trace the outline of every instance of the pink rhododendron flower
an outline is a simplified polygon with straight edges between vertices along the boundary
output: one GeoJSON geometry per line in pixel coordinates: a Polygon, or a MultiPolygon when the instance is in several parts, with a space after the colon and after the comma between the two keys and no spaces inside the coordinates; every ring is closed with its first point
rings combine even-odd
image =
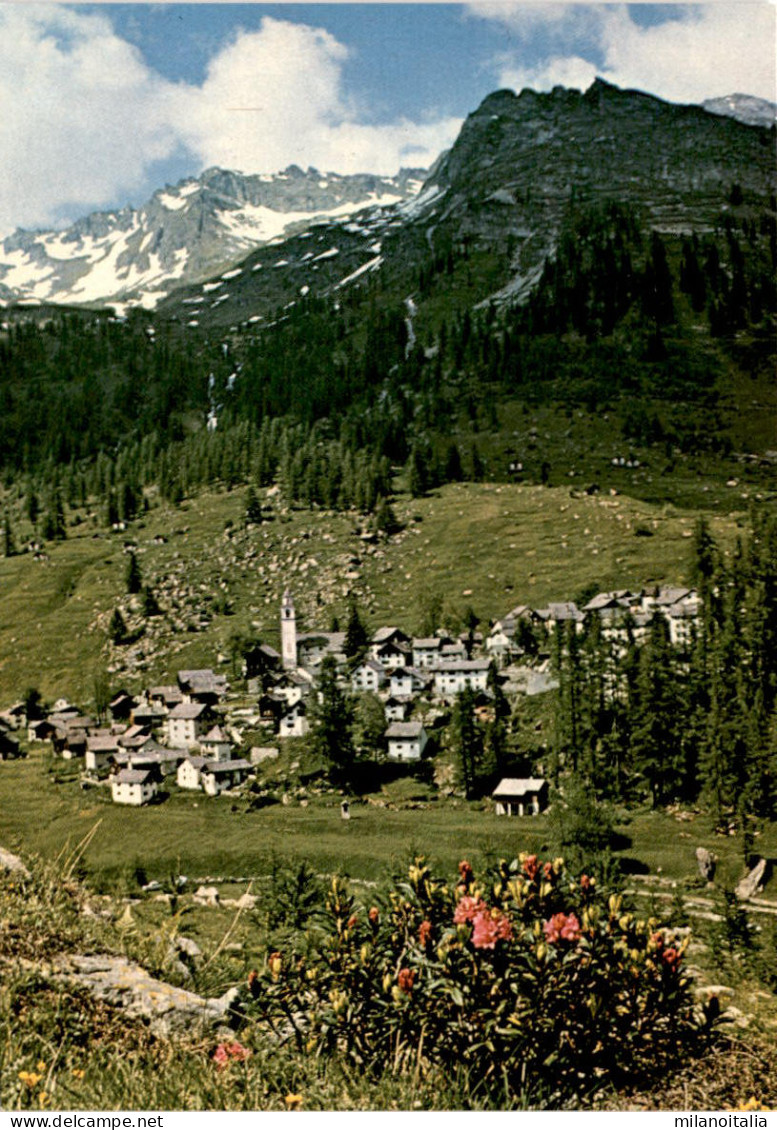
{"type": "Polygon", "coordinates": [[[460,900],[455,910],[453,920],[455,924],[460,924],[469,922],[473,922],[476,915],[483,912],[487,912],[487,908],[483,900],[477,900],[470,896],[465,895],[460,900]]]}
{"type": "Polygon", "coordinates": [[[536,855],[529,855],[523,861],[522,866],[522,870],[529,880],[533,880],[538,873],[539,863],[536,855]]]}
{"type": "Polygon", "coordinates": [[[568,915],[557,913],[544,923],[544,930],[547,941],[551,944],[555,944],[560,940],[574,942],[579,939],[581,932],[579,920],[573,912],[568,915]]]}
{"type": "Polygon", "coordinates": [[[676,971],[683,957],[675,947],[669,947],[661,953],[662,960],[665,966],[672,972],[676,971]]]}
{"type": "Polygon", "coordinates": [[[495,909],[490,911],[484,910],[475,916],[473,926],[472,943],[475,948],[484,949],[494,949],[499,940],[509,941],[512,937],[512,925],[509,918],[501,912],[495,909]]]}
{"type": "Polygon", "coordinates": [[[399,971],[398,978],[398,985],[401,991],[408,994],[412,992],[413,987],[417,971],[404,968],[399,971]]]}
{"type": "Polygon", "coordinates": [[[251,1051],[236,1041],[226,1043],[222,1043],[218,1045],[212,1055],[212,1059],[216,1065],[218,1070],[223,1070],[232,1061],[243,1062],[251,1056],[251,1051]]]}
{"type": "Polygon", "coordinates": [[[470,863],[465,860],[461,860],[458,866],[461,882],[468,887],[473,878],[473,870],[470,863]]]}

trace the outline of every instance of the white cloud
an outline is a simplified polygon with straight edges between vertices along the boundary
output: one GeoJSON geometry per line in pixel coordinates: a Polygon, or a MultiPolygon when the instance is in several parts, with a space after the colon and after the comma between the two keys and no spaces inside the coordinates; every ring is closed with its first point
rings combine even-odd
{"type": "Polygon", "coordinates": [[[202,87],[188,95],[183,131],[189,144],[206,164],[218,164],[247,171],[280,169],[292,162],[340,172],[395,172],[401,164],[427,165],[453,140],[461,123],[459,119],[442,119],[425,124],[405,120],[385,125],[365,125],[358,121],[358,110],[345,95],[342,85],[342,68],[348,50],[327,31],[265,17],[258,32],[242,33],[212,61],[202,87]]]}
{"type": "Polygon", "coordinates": [[[527,62],[521,49],[493,60],[500,84],[548,89],[556,84],[585,87],[595,73],[622,87],[636,87],[672,101],[694,102],[739,91],[771,100],[777,98],[775,5],[764,0],[728,0],[724,3],[689,3],[667,7],[665,18],[649,25],[635,20],[629,8],[619,4],[500,4],[486,0],[468,5],[469,14],[498,22],[520,38],[544,35],[545,57],[527,62]],[[590,40],[587,50],[580,51],[581,36],[590,40]]]}
{"type": "Polygon", "coordinates": [[[0,9],[0,149],[3,155],[3,172],[0,178],[0,231],[19,223],[45,222],[61,205],[82,200],[114,202],[117,194],[131,191],[140,182],[146,165],[173,152],[178,141],[169,117],[171,85],[149,71],[134,48],[116,36],[104,16],[77,14],[65,8],[4,4],[0,9]]]}
{"type": "Polygon", "coordinates": [[[134,194],[144,183],[151,165],[187,148],[194,168],[217,165],[249,172],[272,172],[293,163],[341,172],[395,172],[401,164],[428,165],[455,137],[461,121],[449,118],[417,123],[404,120],[384,125],[365,125],[343,90],[342,71],[348,49],[324,30],[266,17],[257,32],[241,32],[211,60],[203,84],[172,83],[148,67],[138,50],[114,33],[108,13],[89,14],[57,5],[0,4],[0,150],[3,154],[3,171],[0,175],[0,232],[19,226],[47,225],[66,208],[74,216],[95,203],[110,207],[134,194]]]}

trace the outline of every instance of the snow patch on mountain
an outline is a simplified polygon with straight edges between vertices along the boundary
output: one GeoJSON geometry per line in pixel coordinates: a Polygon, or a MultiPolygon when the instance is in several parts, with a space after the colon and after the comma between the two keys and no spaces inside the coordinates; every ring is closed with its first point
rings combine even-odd
{"type": "Polygon", "coordinates": [[[128,208],[89,215],[62,231],[15,232],[0,242],[0,299],[7,301],[42,301],[70,304],[112,304],[124,310],[133,304],[153,309],[174,287],[203,281],[231,269],[256,247],[280,241],[313,225],[343,219],[357,212],[378,213],[381,208],[404,201],[421,187],[418,170],[403,170],[397,177],[343,176],[291,167],[281,174],[248,176],[216,168],[158,191],[139,209],[128,208]]]}

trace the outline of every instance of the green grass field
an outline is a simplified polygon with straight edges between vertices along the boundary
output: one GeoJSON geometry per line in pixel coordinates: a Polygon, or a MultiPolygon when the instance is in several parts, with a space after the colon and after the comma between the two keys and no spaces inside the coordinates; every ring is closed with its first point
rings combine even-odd
{"type": "MultiPolygon", "coordinates": [[[[149,877],[165,880],[173,873],[192,877],[249,877],[266,874],[272,856],[305,861],[319,873],[342,873],[363,881],[383,878],[392,861],[399,866],[414,852],[427,855],[445,872],[452,872],[460,859],[515,858],[522,850],[543,854],[553,850],[548,818],[496,818],[489,802],[442,801],[430,803],[427,808],[380,808],[367,804],[353,804],[351,821],[342,821],[336,794],[315,798],[308,807],[276,805],[249,812],[245,801],[182,792],[171,786],[167,801],[137,810],[111,804],[108,789],[81,790],[73,773],[65,770],[68,779],[57,784],[55,776],[63,772],[61,762],[50,772],[51,761],[36,753],[24,760],[0,764],[0,844],[52,859],[70,844],[69,851],[99,823],[83,858],[90,880],[103,888],[131,880],[136,868],[142,867],[149,877]]],[[[639,811],[628,816],[621,829],[625,841],[619,853],[630,867],[682,881],[696,877],[695,849],[699,844],[713,849],[720,857],[719,878],[730,887],[742,876],[740,840],[715,835],[706,816],[682,821],[667,813],[639,811]]],[[[777,826],[769,826],[757,842],[758,852],[777,857],[777,826]]]]}
{"type": "MultiPolygon", "coordinates": [[[[301,628],[328,628],[333,615],[345,616],[348,593],[353,590],[371,627],[394,622],[416,632],[433,596],[444,599],[444,617],[453,625],[470,604],[485,624],[520,602],[540,606],[551,600],[572,599],[588,586],[622,587],[688,580],[693,528],[699,512],[607,493],[573,498],[571,488],[485,484],[454,484],[416,501],[400,494],[395,506],[404,531],[379,546],[367,546],[359,537],[360,520],[354,515],[299,510],[280,513],[257,529],[243,530],[244,491],[206,493],[184,503],[181,508],[155,507],[124,533],[109,533],[85,522],[70,528],[67,541],[48,545],[49,560],[36,563],[29,554],[0,559],[0,704],[8,704],[33,685],[49,700],[64,694],[87,706],[93,698],[95,674],[108,670],[111,687],[135,691],[151,682],[171,680],[179,668],[215,665],[234,631],[258,631],[269,643],[277,643],[279,597],[287,584],[294,592],[301,628]],[[166,615],[146,622],[144,634],[132,648],[109,648],[106,633],[111,612],[125,596],[125,542],[135,542],[144,582],[153,586],[166,615]],[[211,611],[205,628],[190,623],[202,607],[211,611]]],[[[725,546],[746,528],[745,500],[741,510],[710,517],[713,533],[725,546]]]]}

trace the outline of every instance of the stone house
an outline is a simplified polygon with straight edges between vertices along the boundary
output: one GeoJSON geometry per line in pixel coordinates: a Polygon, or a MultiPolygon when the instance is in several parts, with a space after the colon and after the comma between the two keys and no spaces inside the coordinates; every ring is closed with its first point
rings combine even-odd
{"type": "Polygon", "coordinates": [[[389,726],[384,735],[387,741],[389,759],[406,762],[420,760],[427,743],[428,737],[422,723],[418,722],[397,722],[389,726]]]}
{"type": "Polygon", "coordinates": [[[434,689],[436,696],[445,697],[458,694],[466,688],[470,688],[475,691],[483,691],[487,689],[490,661],[486,659],[458,659],[445,662],[441,661],[434,669],[434,689]]]}
{"type": "Polygon", "coordinates": [[[157,793],[157,779],[155,774],[149,770],[139,769],[122,769],[111,777],[111,791],[113,803],[137,806],[147,804],[157,793]]]}
{"type": "Polygon", "coordinates": [[[209,717],[209,708],[206,704],[191,702],[183,702],[171,710],[167,718],[167,743],[169,747],[182,749],[191,748],[199,744],[200,737],[209,717]]]}
{"type": "Polygon", "coordinates": [[[199,744],[203,755],[211,761],[220,762],[226,762],[230,760],[233,748],[233,743],[221,727],[217,724],[205,735],[200,740],[199,744]]]}
{"type": "Polygon", "coordinates": [[[351,676],[351,686],[354,691],[370,691],[376,693],[380,690],[386,681],[386,672],[384,667],[374,660],[368,660],[355,668],[351,676]]]}
{"type": "Polygon", "coordinates": [[[203,790],[209,795],[216,796],[222,791],[239,785],[252,770],[251,762],[242,758],[223,762],[208,761],[200,770],[200,779],[203,790]]]}

